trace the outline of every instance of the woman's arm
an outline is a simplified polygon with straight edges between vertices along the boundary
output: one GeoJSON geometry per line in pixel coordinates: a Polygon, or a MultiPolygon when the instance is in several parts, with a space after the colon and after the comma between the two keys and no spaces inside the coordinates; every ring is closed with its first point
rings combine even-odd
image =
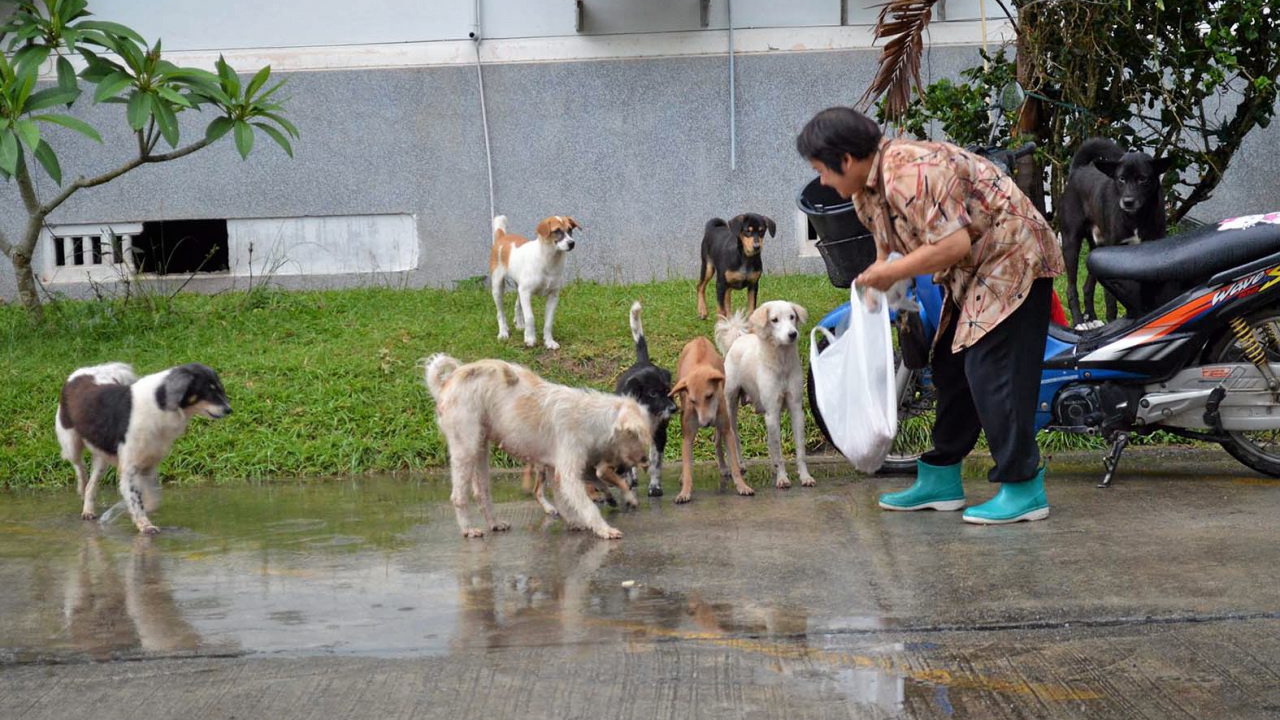
{"type": "Polygon", "coordinates": [[[931,274],[951,268],[962,260],[969,254],[971,247],[970,237],[966,228],[962,228],[936,242],[920,246],[905,256],[889,263],[878,257],[877,261],[857,277],[856,284],[861,287],[869,287],[884,291],[898,281],[923,274],[931,274]]]}

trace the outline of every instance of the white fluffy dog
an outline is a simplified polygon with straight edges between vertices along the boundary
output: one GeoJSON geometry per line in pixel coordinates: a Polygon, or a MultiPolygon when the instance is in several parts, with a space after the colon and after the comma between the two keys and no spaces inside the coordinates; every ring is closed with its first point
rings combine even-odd
{"type": "Polygon", "coordinates": [[[424,379],[436,403],[437,422],[448,444],[452,479],[451,499],[463,537],[482,537],[485,529],[470,526],[466,510],[468,489],[476,497],[489,530],[504,531],[510,526],[494,518],[489,486],[489,443],[494,443],[507,453],[526,462],[556,468],[556,510],[574,529],[588,529],[601,538],[620,539],[621,532],[607,524],[586,492],[582,478],[589,468],[646,465],[652,435],[648,413],[632,398],[548,383],[526,367],[498,360],[482,360],[465,365],[442,353],[428,359],[424,379]]]}
{"type": "Polygon", "coordinates": [[[746,319],[740,311],[717,322],[715,332],[717,345],[725,356],[725,395],[730,409],[733,431],[737,432],[738,404],[750,404],[765,417],[769,455],[775,470],[777,488],[791,487],[782,453],[780,424],[783,407],[790,412],[798,472],[802,486],[813,486],[815,481],[808,471],[805,456],[803,398],[803,374],[797,346],[798,326],[807,322],[807,311],[800,305],[784,301],[770,301],[760,306],[746,319]]]}

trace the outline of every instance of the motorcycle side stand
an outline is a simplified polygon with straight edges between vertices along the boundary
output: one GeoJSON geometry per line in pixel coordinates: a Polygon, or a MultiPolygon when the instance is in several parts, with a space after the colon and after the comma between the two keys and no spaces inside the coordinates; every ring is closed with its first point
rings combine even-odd
{"type": "Polygon", "coordinates": [[[1130,434],[1124,431],[1115,431],[1111,437],[1112,443],[1111,448],[1103,460],[1106,472],[1097,487],[1106,489],[1110,487],[1119,463],[1122,452],[1129,442],[1130,434]]]}

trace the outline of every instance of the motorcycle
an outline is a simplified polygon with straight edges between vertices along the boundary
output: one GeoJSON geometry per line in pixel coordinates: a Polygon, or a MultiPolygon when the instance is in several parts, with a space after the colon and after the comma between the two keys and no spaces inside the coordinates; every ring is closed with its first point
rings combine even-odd
{"type": "MultiPolygon", "coordinates": [[[[1218,443],[1239,462],[1264,474],[1280,478],[1280,212],[1227,219],[1151,243],[1098,248],[1087,257],[1088,269],[1130,312],[1097,330],[1080,332],[1052,323],[1046,340],[1035,424],[1037,429],[1102,436],[1109,444],[1099,488],[1111,486],[1122,454],[1132,438],[1161,430],[1183,437],[1218,443]]],[[[874,242],[850,203],[815,180],[801,189],[796,201],[818,233],[818,245],[833,285],[846,288],[875,258],[874,242]]],[[[895,374],[899,404],[899,434],[880,472],[913,474],[918,457],[928,448],[935,396],[928,368],[912,369],[897,352],[895,374]]],[[[928,339],[936,335],[944,297],[930,275],[915,276],[907,292],[920,305],[919,320],[928,339]]],[[[850,307],[846,301],[817,322],[837,337],[847,326],[850,307]]],[[[1034,145],[1013,151],[990,147],[979,151],[1006,170],[1034,145]]],[[[815,423],[830,442],[815,399],[811,369],[807,389],[815,423]]],[[[916,321],[905,311],[891,313],[895,336],[903,323],[916,321]]],[[[818,352],[827,345],[820,334],[818,352]]]]}

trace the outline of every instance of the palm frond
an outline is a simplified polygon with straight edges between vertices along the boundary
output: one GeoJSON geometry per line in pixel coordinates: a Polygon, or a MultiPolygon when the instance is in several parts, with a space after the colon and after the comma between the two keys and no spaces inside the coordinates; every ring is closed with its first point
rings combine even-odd
{"type": "Polygon", "coordinates": [[[913,85],[918,91],[921,84],[919,70],[924,40],[923,35],[930,21],[932,9],[938,0],[890,0],[882,6],[875,28],[876,40],[889,38],[882,50],[876,74],[860,101],[864,109],[883,95],[885,114],[891,118],[901,117],[909,105],[913,85]]]}

